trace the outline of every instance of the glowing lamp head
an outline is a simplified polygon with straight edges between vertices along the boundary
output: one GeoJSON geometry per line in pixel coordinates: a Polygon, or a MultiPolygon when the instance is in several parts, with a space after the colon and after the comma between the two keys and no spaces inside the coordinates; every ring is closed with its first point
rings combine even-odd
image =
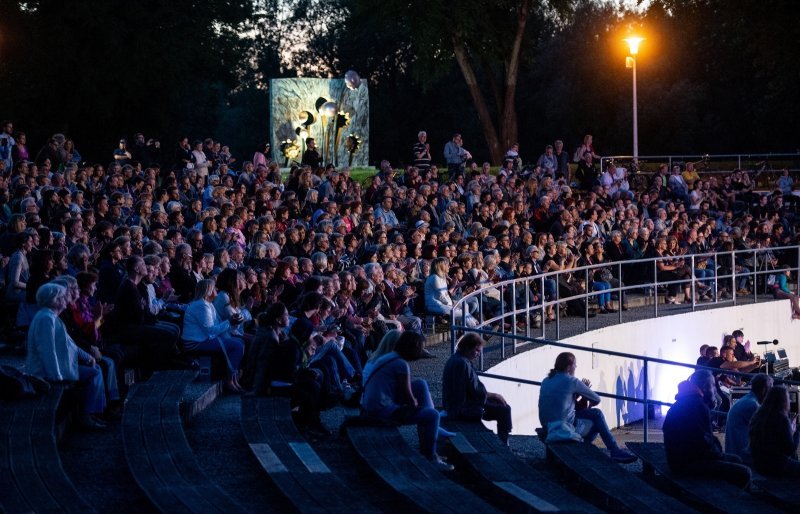
{"type": "Polygon", "coordinates": [[[320,111],[321,114],[329,118],[335,117],[338,113],[338,109],[336,103],[332,102],[326,102],[322,107],[320,111]]]}
{"type": "Polygon", "coordinates": [[[630,37],[625,39],[629,46],[629,51],[632,56],[636,56],[639,50],[639,46],[644,39],[640,37],[630,37]]]}

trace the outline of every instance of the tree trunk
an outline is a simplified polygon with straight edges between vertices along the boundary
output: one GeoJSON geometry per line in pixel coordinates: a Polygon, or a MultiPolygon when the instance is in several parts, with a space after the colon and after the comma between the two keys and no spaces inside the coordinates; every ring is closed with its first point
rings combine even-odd
{"type": "Polygon", "coordinates": [[[532,0],[524,0],[517,11],[517,21],[516,32],[509,57],[505,80],[505,89],[504,108],[501,115],[501,131],[500,142],[506,149],[518,141],[518,121],[516,107],[516,96],[521,49],[527,24],[529,18],[532,0]]]}
{"type": "Polygon", "coordinates": [[[462,39],[459,34],[454,34],[453,39],[454,53],[471,96],[483,129],[485,139],[489,148],[490,158],[492,164],[500,164],[504,155],[496,129],[491,117],[483,94],[478,83],[472,64],[470,63],[466,48],[462,39]]]}

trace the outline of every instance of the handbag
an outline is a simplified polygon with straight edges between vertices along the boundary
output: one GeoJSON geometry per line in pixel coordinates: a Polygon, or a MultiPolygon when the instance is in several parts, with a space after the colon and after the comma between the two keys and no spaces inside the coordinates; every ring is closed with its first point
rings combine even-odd
{"type": "Polygon", "coordinates": [[[572,441],[579,442],[583,442],[584,438],[590,431],[592,427],[592,422],[584,419],[576,419],[576,423],[574,426],[569,422],[561,420],[548,423],[546,443],[568,442],[572,441]]]}

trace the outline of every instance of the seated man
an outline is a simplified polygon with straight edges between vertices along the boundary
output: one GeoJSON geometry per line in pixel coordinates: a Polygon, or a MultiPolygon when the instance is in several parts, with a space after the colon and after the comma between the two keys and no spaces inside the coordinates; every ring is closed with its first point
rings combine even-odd
{"type": "Polygon", "coordinates": [[[743,488],[749,484],[751,477],[750,469],[743,465],[740,457],[723,453],[721,445],[712,432],[710,406],[714,406],[715,396],[715,385],[713,376],[708,370],[697,370],[688,380],[679,384],[675,402],[668,412],[663,425],[664,441],[667,460],[671,470],[676,473],[697,476],[721,478],[743,488]]]}
{"type": "Polygon", "coordinates": [[[508,436],[512,429],[511,408],[502,396],[496,393],[489,393],[481,382],[472,364],[474,360],[481,352],[485,342],[478,334],[468,333],[460,338],[457,344],[457,351],[449,359],[444,368],[442,382],[442,392],[443,404],[448,416],[452,418],[477,421],[482,420],[497,420],[497,428],[498,436],[504,444],[508,444],[508,436]]]}
{"type": "Polygon", "coordinates": [[[702,344],[699,350],[700,356],[695,363],[699,366],[706,366],[708,362],[710,359],[706,356],[706,352],[709,347],[710,346],[706,344],[702,344]]]}
{"type": "Polygon", "coordinates": [[[551,423],[555,424],[559,423],[569,425],[575,430],[577,420],[585,420],[590,422],[587,430],[578,432],[584,442],[591,443],[598,434],[610,452],[611,458],[617,462],[628,463],[635,461],[637,457],[619,446],[610,431],[601,410],[593,407],[600,403],[600,396],[591,390],[589,380],[578,380],[574,375],[577,366],[575,355],[566,351],[557,356],[554,367],[543,381],[541,387],[538,407],[541,425],[549,430],[551,423]],[[576,409],[576,402],[585,408],[576,409]]]}
{"type": "Polygon", "coordinates": [[[725,453],[737,455],[747,464],[752,462],[749,445],[749,428],[751,419],[764,400],[768,392],[773,387],[773,380],[769,375],[759,374],[754,377],[751,383],[751,392],[735,402],[728,413],[725,434],[725,453]]]}

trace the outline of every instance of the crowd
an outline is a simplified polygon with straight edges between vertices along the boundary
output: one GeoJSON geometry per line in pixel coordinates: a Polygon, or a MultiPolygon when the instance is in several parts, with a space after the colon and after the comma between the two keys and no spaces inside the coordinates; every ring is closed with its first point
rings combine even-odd
{"type": "MultiPolygon", "coordinates": [[[[595,270],[587,284],[580,272],[530,284],[533,303],[648,281],[647,267],[636,263],[643,257],[669,257],[658,264],[659,279],[676,281],[667,292],[671,303],[694,290],[704,299],[752,288],[754,263],[743,258],[697,258],[692,270],[687,255],[798,243],[790,175],[785,171],[773,191],[759,195],[748,171],[702,176],[691,165],[660,168],[652,178],[610,165],[601,174],[591,135],[571,155],[560,140],[546,146],[537,158],[524,159],[517,144],[510,147],[499,173],[474,159],[458,133],[438,152],[432,151],[424,131],[409,149],[409,164],[400,173],[386,160],[364,184],[352,178],[349,168],[324,164],[311,138],[301,161],[284,174],[267,143],[245,159],[235,157],[222,141],[179,139],[172,149],[137,133],[132,144],[123,138],[104,163],[85,161],[71,139],[56,133],[35,153],[9,120],[0,125],[0,251],[7,324],[28,329],[28,371],[45,378],[79,380],[88,384],[83,424],[99,428],[118,412],[124,395],[124,370],[135,366],[144,376],[159,368],[193,366],[196,355],[210,355],[224,363],[227,390],[291,394],[298,409],[298,423],[320,431],[319,411],[331,403],[359,397],[375,360],[390,352],[416,359],[425,317],[451,314],[457,301],[470,292],[501,280],[607,262],[626,262],[621,275],[615,265],[595,270]],[[396,352],[384,339],[396,330],[410,334],[396,352]],[[714,285],[714,274],[737,271],[737,283],[714,285]],[[434,161],[441,159],[447,167],[440,171],[434,161]]],[[[456,308],[468,325],[515,300],[495,291],[456,308]]],[[[625,307],[624,295],[598,294],[599,314],[625,307]]],[[[504,402],[489,394],[480,415],[506,419],[504,402]]],[[[411,384],[406,400],[427,406],[426,392],[411,384]]],[[[551,305],[537,322],[549,322],[571,310],[551,305]]],[[[788,264],[788,253],[770,253],[770,266],[788,264]]],[[[774,294],[796,299],[784,281],[779,281],[774,294]]],[[[462,379],[477,389],[474,376],[462,379]]],[[[510,419],[501,423],[506,437],[510,419]]],[[[435,460],[435,447],[425,451],[435,460]]]]}

